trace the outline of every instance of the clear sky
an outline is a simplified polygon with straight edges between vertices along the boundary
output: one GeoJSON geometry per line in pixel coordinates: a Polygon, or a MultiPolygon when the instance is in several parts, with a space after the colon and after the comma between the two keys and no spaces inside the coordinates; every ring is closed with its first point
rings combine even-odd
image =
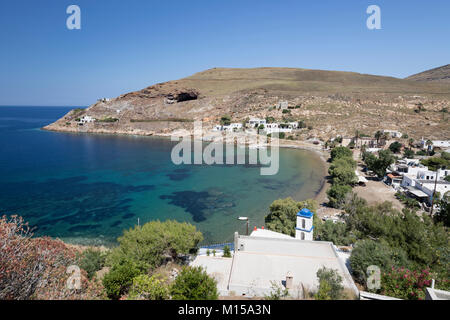
{"type": "Polygon", "coordinates": [[[101,97],[113,97],[157,83],[180,78],[214,67],[293,67],[347,71],[403,77],[435,67],[450,63],[450,0],[425,1],[421,0],[312,0],[308,1],[294,0],[119,0],[2,0],[0,6],[0,105],[55,105],[88,106],[101,97]],[[81,9],[81,30],[68,30],[66,26],[66,7],[76,3],[81,9]],[[366,27],[367,7],[373,3],[381,8],[381,30],[370,30],[366,27]]]}

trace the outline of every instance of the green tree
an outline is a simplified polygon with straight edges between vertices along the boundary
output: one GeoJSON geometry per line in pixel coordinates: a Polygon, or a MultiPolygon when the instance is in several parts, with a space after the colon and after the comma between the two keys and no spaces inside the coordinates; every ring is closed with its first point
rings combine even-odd
{"type": "Polygon", "coordinates": [[[338,158],[346,157],[347,158],[351,158],[353,157],[353,153],[352,152],[349,148],[341,146],[339,147],[337,147],[332,150],[330,156],[332,161],[338,158]]]}
{"type": "Polygon", "coordinates": [[[221,125],[226,125],[226,126],[231,124],[231,117],[229,115],[225,115],[221,117],[220,122],[221,125]]]}
{"type": "Polygon", "coordinates": [[[414,158],[415,152],[410,149],[405,149],[404,153],[404,157],[410,159],[414,158]]]}
{"type": "Polygon", "coordinates": [[[370,239],[357,242],[350,256],[350,265],[354,279],[361,284],[366,285],[367,277],[367,268],[372,265],[378,266],[381,271],[386,271],[393,267],[402,266],[406,266],[408,263],[407,254],[401,249],[392,249],[385,241],[379,242],[370,239]]]}
{"type": "Polygon", "coordinates": [[[331,207],[336,208],[341,208],[344,204],[346,196],[351,192],[352,188],[348,185],[344,185],[334,184],[327,190],[327,194],[329,201],[328,203],[331,207]]]}
{"type": "Polygon", "coordinates": [[[144,274],[133,278],[132,283],[129,294],[128,299],[133,300],[165,300],[169,299],[169,288],[166,280],[161,274],[157,274],[150,276],[144,274]]]}
{"type": "Polygon", "coordinates": [[[319,281],[319,290],[316,296],[316,299],[321,300],[337,300],[342,298],[342,294],[344,289],[342,285],[342,277],[338,274],[337,270],[329,269],[325,267],[319,269],[316,274],[319,281]]]}
{"type": "Polygon", "coordinates": [[[356,162],[352,158],[344,157],[336,158],[332,162],[328,171],[331,177],[333,184],[346,185],[351,185],[357,183],[357,177],[355,173],[356,166],[356,162]]]}
{"type": "Polygon", "coordinates": [[[363,160],[369,170],[373,171],[380,179],[383,178],[386,173],[388,167],[395,162],[395,158],[390,150],[382,150],[378,152],[378,157],[377,157],[371,153],[366,152],[363,156],[363,160]]]}
{"type": "Polygon", "coordinates": [[[270,205],[269,209],[270,213],[265,217],[265,223],[268,229],[278,232],[286,234],[291,236],[295,236],[296,219],[296,215],[301,209],[306,208],[310,209],[311,211],[315,211],[317,207],[317,203],[313,200],[307,200],[298,202],[289,197],[285,199],[280,199],[276,200],[270,205]]]}
{"type": "MultiPolygon", "coordinates": [[[[434,217],[435,221],[438,222],[442,222],[446,227],[450,227],[450,191],[447,191],[439,202],[439,209],[436,213],[434,217]]],[[[448,179],[450,176],[447,176],[448,179]]]]}
{"type": "Polygon", "coordinates": [[[380,131],[377,131],[374,136],[377,141],[377,145],[379,145],[379,142],[383,135],[384,134],[380,131]]]}
{"type": "Polygon", "coordinates": [[[202,267],[184,267],[170,287],[170,293],[173,300],[216,300],[218,297],[217,284],[215,280],[209,276],[202,267]]]}
{"type": "Polygon", "coordinates": [[[104,276],[103,281],[103,285],[105,289],[107,296],[111,299],[117,300],[118,299],[127,292],[133,281],[135,277],[143,272],[132,262],[127,261],[120,264],[114,265],[108,273],[104,276]]]}
{"type": "Polygon", "coordinates": [[[355,240],[347,229],[346,224],[341,222],[336,222],[335,224],[332,220],[328,220],[323,223],[318,225],[314,224],[314,229],[317,230],[318,238],[322,241],[328,241],[332,242],[336,245],[348,245],[354,242],[355,240]]]}
{"type": "Polygon", "coordinates": [[[402,145],[400,142],[396,141],[395,141],[389,145],[389,150],[394,153],[399,153],[401,151],[402,145]]]}
{"type": "Polygon", "coordinates": [[[173,220],[168,220],[162,223],[158,220],[147,223],[124,232],[123,236],[118,238],[119,246],[113,249],[108,258],[109,265],[119,264],[123,261],[132,261],[142,269],[147,271],[160,266],[168,259],[176,260],[179,255],[192,254],[196,252],[198,243],[203,240],[202,232],[197,231],[196,227],[187,223],[180,223],[173,220]]]}

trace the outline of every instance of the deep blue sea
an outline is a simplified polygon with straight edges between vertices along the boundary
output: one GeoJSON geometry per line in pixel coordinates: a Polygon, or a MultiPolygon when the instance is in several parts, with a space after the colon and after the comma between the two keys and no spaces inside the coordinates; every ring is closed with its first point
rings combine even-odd
{"type": "Polygon", "coordinates": [[[231,241],[234,231],[245,232],[245,224],[237,219],[238,216],[249,216],[251,227],[263,225],[271,201],[290,196],[298,200],[313,197],[320,189],[323,179],[323,168],[317,156],[305,151],[289,149],[280,149],[280,169],[278,174],[273,176],[261,176],[259,166],[239,165],[174,165],[169,157],[175,143],[163,138],[91,134],[79,134],[50,132],[39,129],[65,115],[72,108],[62,107],[0,107],[0,215],[20,215],[35,228],[35,236],[46,235],[60,238],[68,242],[84,244],[113,244],[122,231],[136,225],[139,218],[141,224],[156,219],[174,219],[195,224],[202,232],[206,243],[231,241]]]}

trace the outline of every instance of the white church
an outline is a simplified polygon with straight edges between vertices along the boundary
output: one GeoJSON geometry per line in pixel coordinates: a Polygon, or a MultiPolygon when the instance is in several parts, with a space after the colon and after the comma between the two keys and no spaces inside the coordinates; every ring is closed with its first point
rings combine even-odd
{"type": "Polygon", "coordinates": [[[262,228],[255,228],[249,236],[235,234],[231,258],[199,254],[191,264],[204,267],[208,273],[216,279],[219,292],[221,296],[264,297],[272,292],[274,283],[282,286],[287,289],[292,298],[305,298],[305,292],[312,292],[317,290],[319,283],[317,277],[317,272],[320,268],[325,267],[336,270],[343,280],[343,286],[354,292],[355,296],[359,296],[359,291],[355,285],[346,264],[348,257],[340,255],[332,242],[313,240],[313,221],[314,213],[308,209],[304,208],[297,213],[296,218],[295,237],[262,228]]]}

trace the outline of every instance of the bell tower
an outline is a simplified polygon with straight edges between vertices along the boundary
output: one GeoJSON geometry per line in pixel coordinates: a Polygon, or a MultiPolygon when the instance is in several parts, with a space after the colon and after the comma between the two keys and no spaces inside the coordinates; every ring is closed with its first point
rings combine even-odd
{"type": "Polygon", "coordinates": [[[312,241],[313,239],[313,217],[314,213],[308,209],[304,208],[298,212],[297,215],[296,229],[295,238],[297,239],[304,240],[308,240],[312,241]]]}

